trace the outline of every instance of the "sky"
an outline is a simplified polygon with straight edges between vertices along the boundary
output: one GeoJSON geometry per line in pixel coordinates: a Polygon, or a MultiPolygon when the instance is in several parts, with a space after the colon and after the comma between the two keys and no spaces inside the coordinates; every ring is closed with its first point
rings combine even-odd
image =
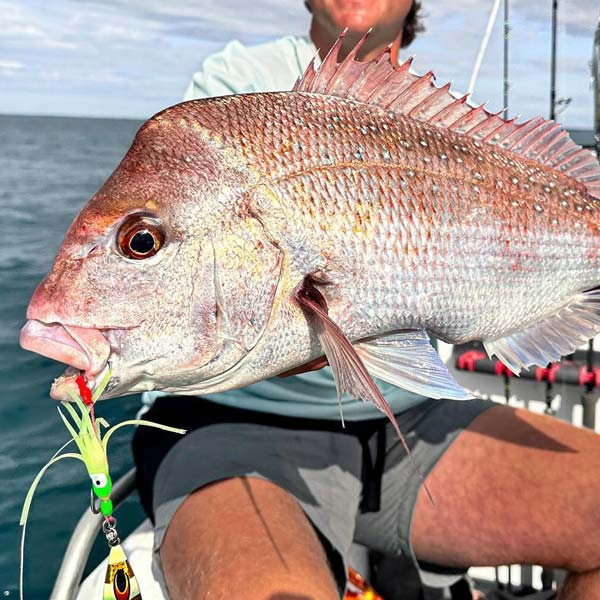
{"type": "MultiPolygon", "coordinates": [[[[247,44],[258,44],[286,34],[303,35],[308,30],[309,16],[301,0],[21,0],[0,0],[0,113],[148,118],[163,108],[180,101],[193,72],[201,68],[203,59],[235,38],[247,44]]],[[[456,91],[466,90],[492,5],[492,0],[422,0],[425,31],[402,55],[403,59],[415,53],[414,69],[420,73],[433,68],[439,85],[451,80],[456,91]]],[[[528,118],[538,114],[549,116],[551,0],[510,0],[510,78],[509,115],[528,118]]],[[[557,72],[557,98],[570,97],[572,102],[558,118],[566,127],[591,129],[594,121],[590,63],[594,30],[600,15],[599,0],[559,0],[557,72]]],[[[472,98],[478,103],[488,100],[490,109],[502,109],[502,12],[501,8],[472,98]]]]}

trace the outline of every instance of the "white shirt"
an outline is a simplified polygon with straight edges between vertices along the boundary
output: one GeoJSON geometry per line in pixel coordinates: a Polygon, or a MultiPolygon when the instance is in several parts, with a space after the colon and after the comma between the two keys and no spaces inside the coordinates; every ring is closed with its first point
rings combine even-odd
{"type": "Polygon", "coordinates": [[[183,100],[212,97],[234,94],[274,91],[290,91],[297,80],[303,73],[310,61],[318,52],[309,37],[295,37],[289,36],[274,41],[255,46],[246,47],[236,40],[227,44],[223,50],[206,58],[200,71],[195,72],[183,100]]]}

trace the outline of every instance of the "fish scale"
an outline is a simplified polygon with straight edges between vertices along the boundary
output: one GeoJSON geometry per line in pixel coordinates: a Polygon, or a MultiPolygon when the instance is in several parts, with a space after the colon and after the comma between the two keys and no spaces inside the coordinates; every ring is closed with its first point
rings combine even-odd
{"type": "MultiPolygon", "coordinates": [[[[600,332],[600,168],[591,155],[572,142],[558,125],[536,118],[524,123],[509,121],[450,93],[449,86],[435,87],[432,74],[414,75],[408,62],[394,67],[387,51],[370,63],[355,62],[359,44],[339,63],[342,35],[317,71],[311,64],[292,91],[234,96],[183,103],[160,112],[142,127],[125,159],[72,225],[52,271],[35,292],[22,336],[23,346],[97,370],[109,345],[112,379],[107,396],[155,388],[178,393],[217,393],[300,368],[326,354],[341,392],[369,400],[390,416],[389,407],[368,374],[428,397],[462,399],[469,396],[453,379],[429,342],[427,332],[453,343],[477,339],[516,373],[533,363],[544,367],[600,332]],[[133,230],[156,242],[147,255],[130,249],[133,230]],[[64,350],[65,328],[87,332],[64,350]],[[131,287],[141,298],[132,303],[131,287]]],[[[52,387],[55,398],[67,396],[68,374],[52,387]]]]}
{"type": "MultiPolygon", "coordinates": [[[[290,222],[300,227],[306,236],[319,240],[318,246],[327,256],[329,278],[359,296],[347,320],[373,328],[360,312],[360,306],[372,305],[374,297],[385,315],[381,320],[382,329],[398,326],[399,313],[411,313],[412,319],[402,325],[408,327],[424,326],[438,336],[455,342],[475,336],[486,338],[508,330],[522,328],[563,306],[566,298],[598,280],[598,236],[589,230],[588,222],[598,223],[599,209],[579,183],[499,148],[490,153],[475,140],[401,117],[393,117],[378,108],[338,98],[305,94],[276,93],[242,97],[227,97],[202,109],[202,125],[210,129],[212,111],[221,113],[217,124],[234,134],[231,143],[243,153],[244,160],[256,170],[259,181],[277,194],[290,222]],[[559,285],[542,277],[546,271],[574,274],[569,285],[559,285]],[[527,300],[537,273],[539,277],[537,292],[547,300],[532,307],[527,300]],[[375,292],[369,284],[375,271],[379,285],[375,292]],[[244,131],[236,141],[235,123],[244,131]],[[456,314],[451,323],[441,315],[456,314]],[[240,109],[249,117],[243,120],[238,117],[240,109]],[[298,143],[284,144],[292,136],[298,143]],[[260,144],[250,142],[256,137],[262,138],[260,144]],[[498,308],[490,314],[489,304],[498,308]]],[[[366,332],[349,330],[352,337],[361,337],[366,332]]]]}

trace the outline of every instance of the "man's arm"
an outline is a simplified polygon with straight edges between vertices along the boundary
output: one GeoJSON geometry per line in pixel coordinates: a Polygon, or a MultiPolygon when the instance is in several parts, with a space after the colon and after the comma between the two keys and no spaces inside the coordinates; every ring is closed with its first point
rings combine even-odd
{"type": "Polygon", "coordinates": [[[223,50],[206,58],[200,71],[194,74],[184,96],[184,100],[189,100],[235,94],[247,93],[291,90],[296,80],[302,73],[316,51],[313,44],[306,38],[296,38],[289,36],[275,41],[255,46],[245,46],[238,41],[229,42],[223,50]]]}
{"type": "Polygon", "coordinates": [[[247,56],[249,51],[238,41],[234,40],[226,45],[223,50],[211,55],[203,62],[202,69],[194,74],[184,96],[184,100],[212,97],[243,93],[250,93],[256,91],[257,79],[248,76],[249,65],[247,56]]]}

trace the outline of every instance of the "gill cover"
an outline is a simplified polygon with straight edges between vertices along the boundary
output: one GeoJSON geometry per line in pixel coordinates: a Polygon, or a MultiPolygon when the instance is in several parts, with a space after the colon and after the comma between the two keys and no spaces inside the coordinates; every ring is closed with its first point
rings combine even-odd
{"type": "Polygon", "coordinates": [[[266,328],[275,302],[277,289],[280,281],[283,258],[281,250],[268,239],[261,224],[255,218],[249,217],[240,222],[230,223],[218,240],[213,240],[215,267],[214,272],[217,319],[219,334],[222,340],[222,347],[219,356],[220,362],[227,356],[226,362],[231,366],[247,355],[259,342],[266,328]]]}

